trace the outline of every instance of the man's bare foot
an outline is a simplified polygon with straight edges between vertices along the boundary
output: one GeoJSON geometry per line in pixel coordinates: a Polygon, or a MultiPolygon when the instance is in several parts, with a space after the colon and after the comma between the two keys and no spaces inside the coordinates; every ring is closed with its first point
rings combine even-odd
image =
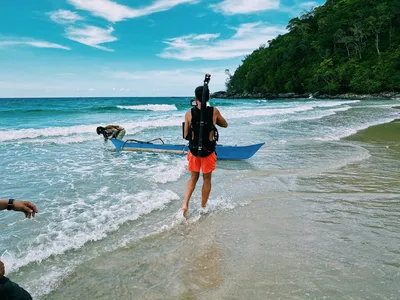
{"type": "Polygon", "coordinates": [[[183,213],[183,215],[186,219],[187,215],[188,207],[185,205],[183,205],[181,209],[183,213]]]}
{"type": "Polygon", "coordinates": [[[200,210],[200,215],[204,215],[208,214],[208,208],[206,207],[201,207],[200,210]]]}

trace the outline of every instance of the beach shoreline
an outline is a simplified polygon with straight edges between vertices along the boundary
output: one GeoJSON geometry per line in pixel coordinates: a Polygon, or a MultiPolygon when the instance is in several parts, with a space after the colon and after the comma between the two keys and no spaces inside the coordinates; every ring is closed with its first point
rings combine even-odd
{"type": "Polygon", "coordinates": [[[385,92],[374,94],[357,94],[351,93],[332,95],[318,93],[306,93],[302,94],[290,93],[228,93],[224,91],[220,91],[211,94],[211,98],[226,99],[265,99],[269,100],[278,99],[308,99],[323,100],[332,99],[339,100],[337,99],[352,100],[400,100],[400,93],[396,92],[385,92]]]}

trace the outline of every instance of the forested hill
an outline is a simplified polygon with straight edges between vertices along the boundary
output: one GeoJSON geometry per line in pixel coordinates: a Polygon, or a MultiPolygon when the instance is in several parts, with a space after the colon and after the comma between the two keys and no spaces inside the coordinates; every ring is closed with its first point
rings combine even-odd
{"type": "Polygon", "coordinates": [[[269,42],[269,47],[262,46],[244,59],[239,67],[227,82],[227,88],[228,94],[235,95],[246,93],[252,94],[279,93],[293,93],[300,94],[317,92],[330,95],[350,93],[367,94],[393,91],[400,92],[400,0],[328,0],[324,5],[316,8],[300,17],[290,20],[287,27],[288,33],[281,35],[269,42]]]}

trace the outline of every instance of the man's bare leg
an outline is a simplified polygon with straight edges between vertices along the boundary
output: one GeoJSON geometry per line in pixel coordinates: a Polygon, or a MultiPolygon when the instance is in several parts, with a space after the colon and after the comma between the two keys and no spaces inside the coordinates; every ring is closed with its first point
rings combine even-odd
{"type": "Polygon", "coordinates": [[[189,202],[189,201],[194,190],[197,182],[199,178],[199,172],[191,172],[191,177],[188,182],[187,184],[186,191],[184,199],[184,202],[182,206],[183,215],[186,216],[188,210],[189,202]]]}
{"type": "Polygon", "coordinates": [[[211,182],[212,172],[209,172],[211,173],[203,174],[203,178],[202,197],[202,207],[205,208],[207,204],[208,199],[211,191],[211,182]]]}

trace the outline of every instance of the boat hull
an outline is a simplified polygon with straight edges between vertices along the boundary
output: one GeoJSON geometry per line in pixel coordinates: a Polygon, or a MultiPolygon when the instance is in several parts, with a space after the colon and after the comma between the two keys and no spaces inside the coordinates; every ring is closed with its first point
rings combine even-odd
{"type": "MultiPolygon", "coordinates": [[[[118,151],[150,152],[155,153],[159,153],[178,154],[182,155],[187,154],[188,150],[188,145],[155,144],[151,144],[131,142],[125,142],[121,140],[115,139],[111,139],[111,141],[118,151]]],[[[216,149],[217,159],[234,160],[239,160],[248,159],[252,157],[265,143],[256,144],[244,146],[225,146],[217,145],[216,149]]]]}

